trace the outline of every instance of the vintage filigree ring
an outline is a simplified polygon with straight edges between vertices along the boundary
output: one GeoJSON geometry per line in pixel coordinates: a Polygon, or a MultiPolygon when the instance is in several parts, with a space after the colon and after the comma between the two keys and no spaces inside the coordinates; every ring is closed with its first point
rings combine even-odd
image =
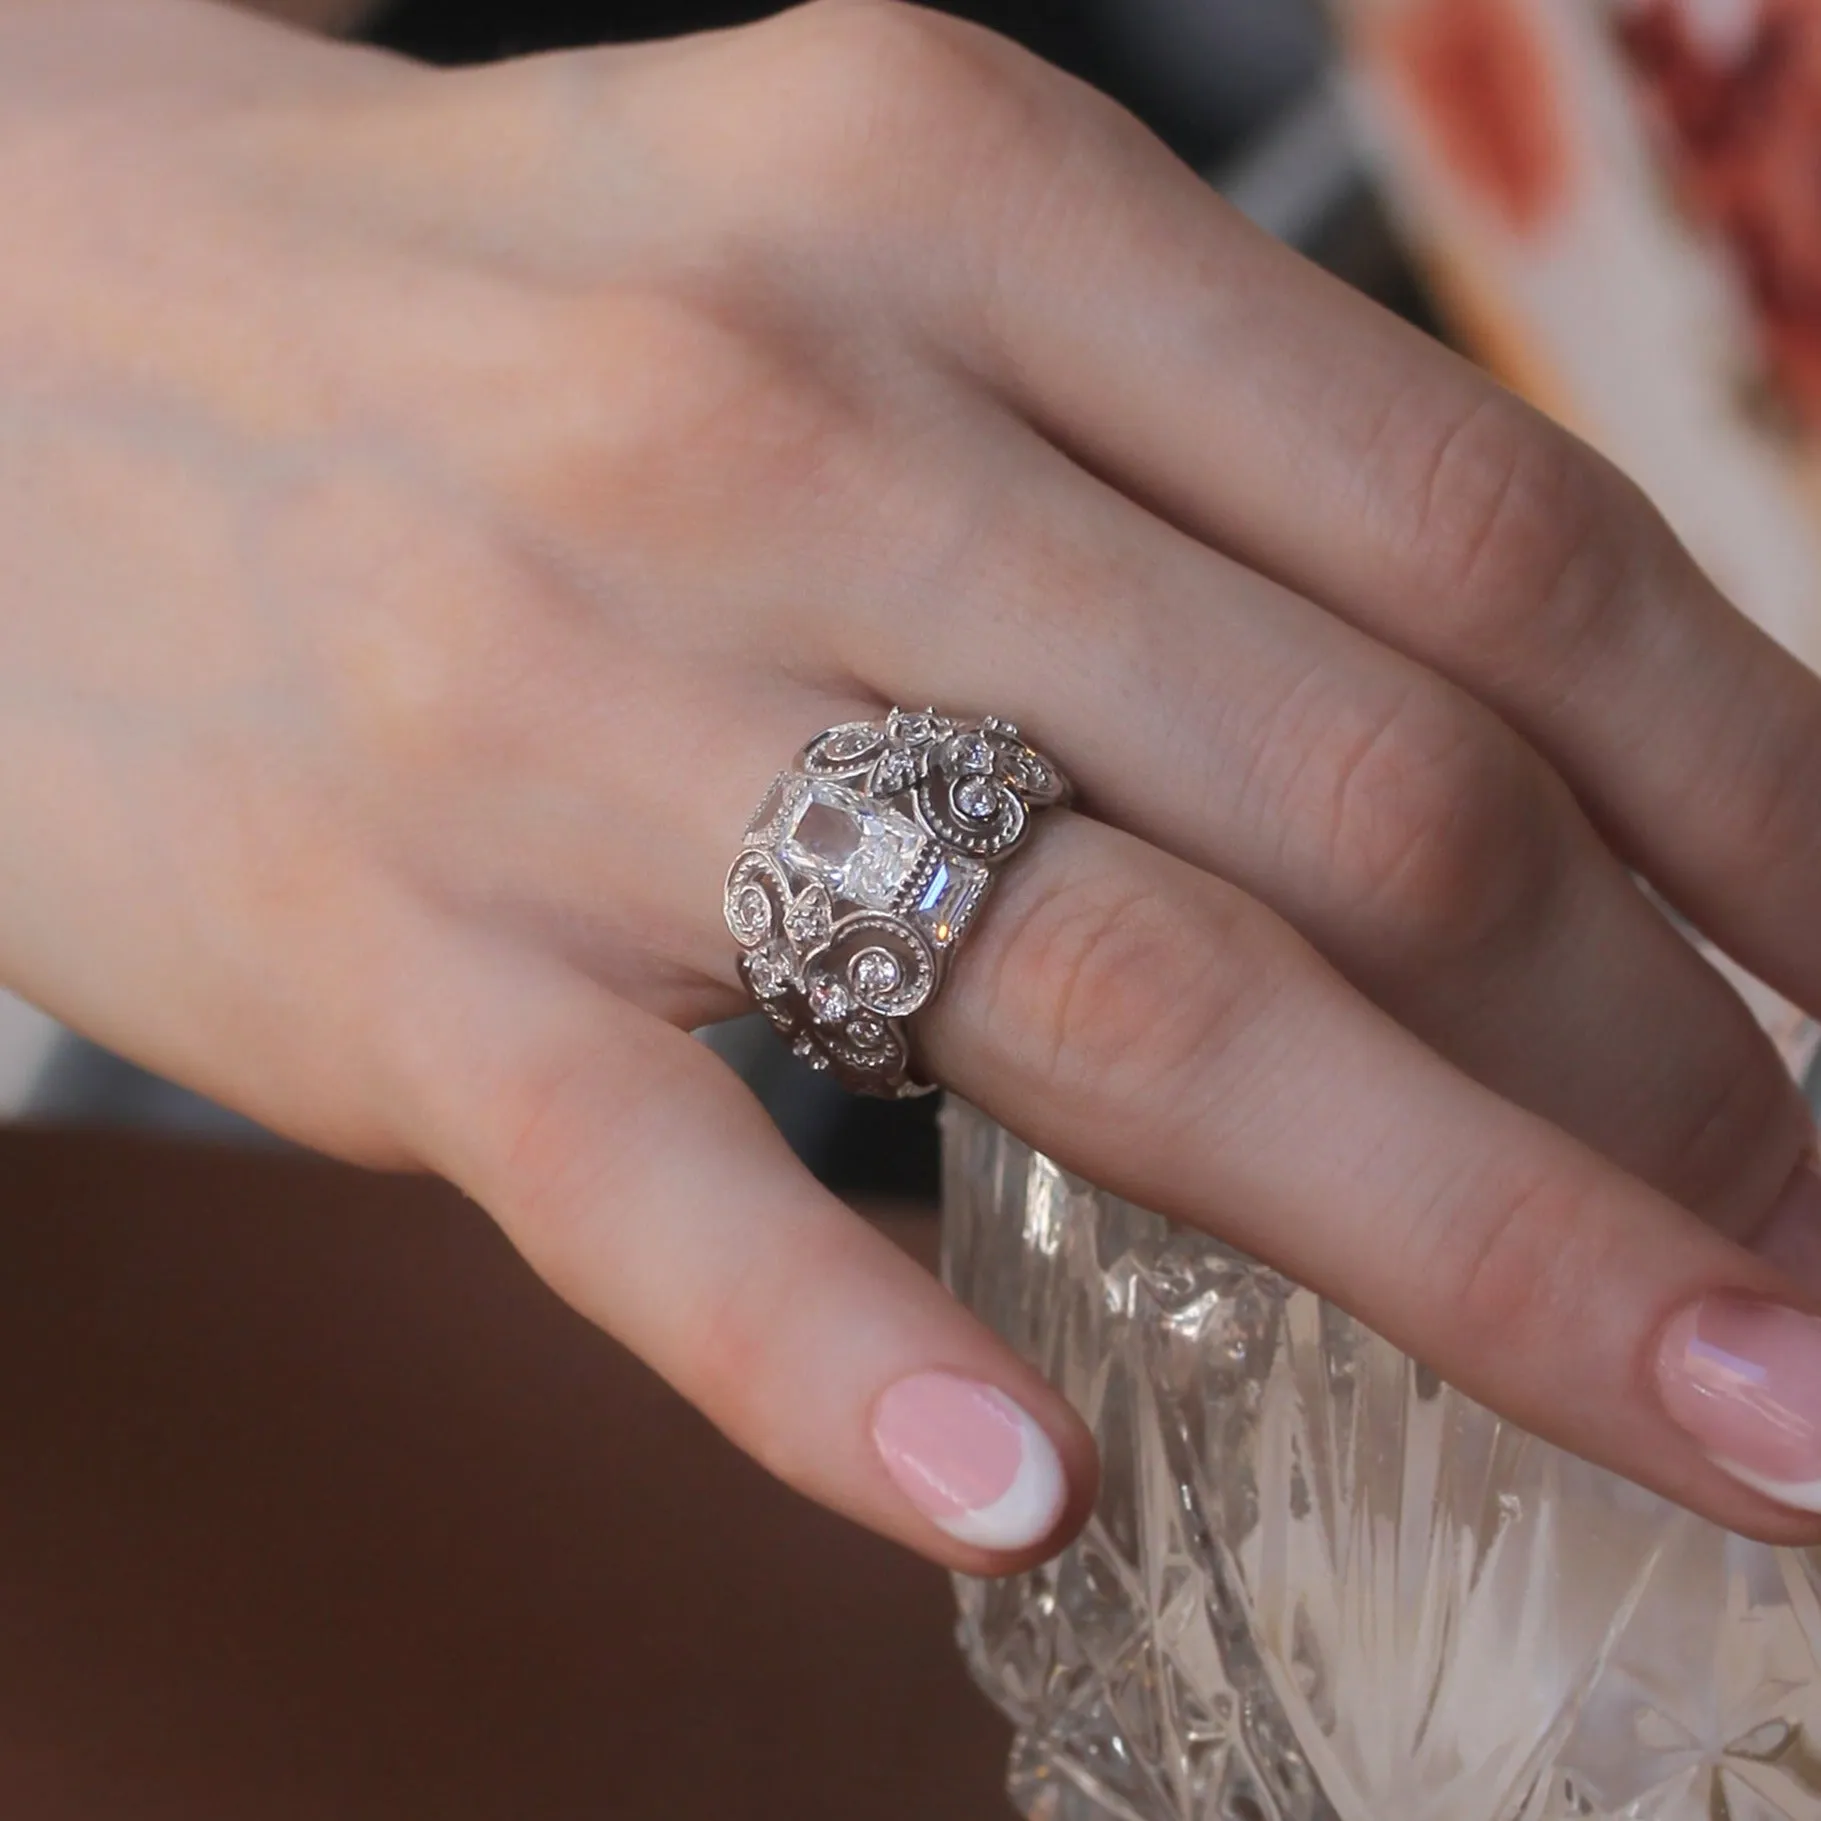
{"type": "Polygon", "coordinates": [[[1065,803],[1070,789],[1058,767],[1024,742],[1010,722],[894,710],[884,719],[839,725],[813,738],[774,784],[749,825],[726,885],[725,919],[741,949],[740,972],[756,1003],[801,1058],[857,1091],[895,1098],[931,1091],[913,1078],[905,1022],[938,992],[953,952],[980,910],[996,871],[1026,838],[1033,811],[1065,803]]]}

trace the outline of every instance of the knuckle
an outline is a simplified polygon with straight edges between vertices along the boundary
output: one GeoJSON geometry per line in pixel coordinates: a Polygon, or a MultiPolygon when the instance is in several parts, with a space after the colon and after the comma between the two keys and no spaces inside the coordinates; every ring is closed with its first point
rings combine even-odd
{"type": "Polygon", "coordinates": [[[1400,950],[1421,947],[1426,960],[1474,952],[1536,922],[1560,882],[1568,850],[1565,792],[1517,736],[1448,690],[1422,688],[1377,713],[1340,718],[1320,739],[1326,750],[1304,770],[1306,802],[1292,811],[1312,816],[1338,894],[1354,908],[1357,928],[1400,950]]]}
{"type": "Polygon", "coordinates": [[[1571,1331],[1581,1286],[1602,1281],[1604,1241],[1601,1223],[1579,1197],[1548,1178],[1519,1175],[1471,1208],[1437,1207],[1430,1216],[1435,1235],[1422,1262],[1423,1280],[1434,1288],[1434,1307],[1449,1311],[1458,1356],[1476,1360],[1536,1358],[1571,1331]]]}
{"type": "Polygon", "coordinates": [[[1773,902],[1781,889],[1796,895],[1811,889],[1807,883],[1821,853],[1821,832],[1814,807],[1821,798],[1821,691],[1805,676],[1795,691],[1761,687],[1735,696],[1732,701],[1750,700],[1750,713],[1726,713],[1722,731],[1709,739],[1690,742],[1704,759],[1703,772],[1723,796],[1725,820],[1745,865],[1758,876],[1758,889],[1773,902]]]}
{"type": "Polygon", "coordinates": [[[780,501],[820,499],[843,488],[867,441],[865,407],[840,387],[808,347],[753,326],[738,300],[626,290],[602,302],[587,352],[567,383],[582,386],[591,402],[570,441],[570,460],[581,469],[579,497],[625,521],[624,529],[663,524],[665,502],[708,498],[746,527],[754,514],[771,521],[780,501]]]}
{"type": "Polygon", "coordinates": [[[1713,1042],[1691,1052],[1666,1137],[1641,1172],[1679,1202],[1731,1232],[1758,1214],[1780,1186],[1786,1161],[1812,1142],[1813,1122],[1760,1029],[1740,1011],[1735,1043],[1713,1042]],[[1777,1173],[1777,1180],[1764,1181],[1766,1166],[1777,1173]]]}
{"type": "Polygon", "coordinates": [[[936,11],[897,0],[814,0],[792,16],[800,52],[815,59],[817,75],[829,81],[831,92],[916,109],[957,107],[999,87],[1013,51],[1008,41],[936,11]]]}
{"type": "Polygon", "coordinates": [[[1050,112],[1057,84],[1047,67],[1016,44],[976,24],[900,0],[814,0],[772,22],[764,43],[784,60],[779,82],[735,84],[744,96],[735,105],[766,110],[744,136],[744,143],[767,148],[760,177],[774,190],[780,186],[811,201],[819,219],[874,224],[884,195],[893,202],[893,226],[901,227],[907,213],[931,209],[944,223],[952,219],[950,204],[990,147],[1000,167],[1050,112]]]}
{"type": "Polygon", "coordinates": [[[1207,1075],[1201,1061],[1241,1039],[1272,1003],[1280,969],[1248,901],[1232,892],[1191,903],[1132,878],[1095,877],[997,907],[982,1002],[991,1028],[1017,1047],[1017,1070],[1063,1100],[1146,1107],[1148,1116],[1168,1117],[1207,1075]]]}
{"type": "Polygon", "coordinates": [[[1407,544],[1443,596],[1451,631],[1484,652],[1519,646],[1564,668],[1586,652],[1590,641],[1613,633],[1612,613],[1649,543],[1654,514],[1640,493],[1595,452],[1502,392],[1491,392],[1431,425],[1402,452],[1412,476],[1406,527],[1407,544]]]}

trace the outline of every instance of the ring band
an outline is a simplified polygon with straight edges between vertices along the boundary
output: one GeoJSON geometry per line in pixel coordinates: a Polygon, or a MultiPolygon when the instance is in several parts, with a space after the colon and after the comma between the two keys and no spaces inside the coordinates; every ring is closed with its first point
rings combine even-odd
{"type": "Polygon", "coordinates": [[[951,957],[981,909],[997,871],[1025,840],[1034,811],[1067,803],[1071,789],[1058,767],[1023,741],[1012,723],[893,709],[886,718],[836,726],[813,738],[771,788],[751,821],[725,887],[725,920],[740,948],[740,975],[759,1008],[803,1060],[858,1092],[896,1099],[933,1091],[913,1078],[906,1021],[931,1001],[943,983],[951,957]]]}

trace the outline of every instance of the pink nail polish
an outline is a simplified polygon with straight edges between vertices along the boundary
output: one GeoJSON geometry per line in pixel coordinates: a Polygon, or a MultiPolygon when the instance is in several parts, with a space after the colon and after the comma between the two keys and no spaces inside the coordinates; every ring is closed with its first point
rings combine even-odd
{"type": "Polygon", "coordinates": [[[1821,1512],[1821,1319],[1759,1299],[1715,1293],[1681,1314],[1668,1329],[1656,1364],[1660,1393],[1670,1418],[1696,1439],[1717,1464],[1746,1484],[1789,1507],[1821,1512]]]}
{"type": "Polygon", "coordinates": [[[1066,1502],[1066,1484],[1057,1452],[1046,1434],[1022,1408],[993,1387],[947,1373],[930,1372],[898,1381],[880,1397],[872,1434],[889,1474],[912,1503],[942,1529],[963,1542],[996,1551],[1024,1550],[1044,1540],[1056,1527],[1066,1502]]]}
{"type": "Polygon", "coordinates": [[[1798,1167],[1788,1187],[1751,1244],[1751,1251],[1780,1267],[1804,1287],[1821,1296],[1821,1163],[1812,1152],[1798,1167]]]}

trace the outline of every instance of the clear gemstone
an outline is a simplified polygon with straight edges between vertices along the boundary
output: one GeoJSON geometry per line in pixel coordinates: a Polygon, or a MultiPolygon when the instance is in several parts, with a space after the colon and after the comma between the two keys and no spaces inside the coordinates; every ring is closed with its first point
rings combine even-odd
{"type": "Polygon", "coordinates": [[[784,992],[790,982],[791,970],[789,961],[774,950],[769,950],[751,957],[748,963],[748,978],[754,990],[763,998],[774,998],[784,992]]]}
{"type": "Polygon", "coordinates": [[[839,785],[819,780],[810,783],[788,817],[780,852],[791,868],[825,886],[835,897],[873,909],[886,909],[914,870],[926,839],[914,823],[899,813],[839,785]]]}
{"type": "Polygon", "coordinates": [[[809,988],[808,996],[811,1008],[818,1021],[833,1024],[844,1022],[856,1009],[853,997],[847,987],[834,976],[823,974],[814,979],[809,988]]]}
{"type": "Polygon", "coordinates": [[[969,820],[984,823],[992,821],[999,813],[1001,801],[998,789],[988,778],[969,776],[956,786],[953,801],[958,812],[969,820]]]}
{"type": "Polygon", "coordinates": [[[963,930],[977,905],[989,876],[984,868],[959,859],[949,859],[937,865],[915,907],[940,945],[952,941],[963,930]]]}
{"type": "Polygon", "coordinates": [[[938,718],[928,712],[897,715],[892,722],[893,737],[904,744],[913,746],[927,744],[935,739],[939,730],[938,718]]]}
{"type": "Polygon", "coordinates": [[[919,768],[916,754],[906,749],[896,747],[881,760],[874,778],[874,788],[884,795],[895,795],[911,787],[917,780],[919,768]]]}
{"type": "Polygon", "coordinates": [[[854,1019],[848,1026],[848,1034],[855,1044],[864,1048],[878,1048],[887,1041],[887,1028],[882,1020],[869,1014],[854,1019]]]}
{"type": "Polygon", "coordinates": [[[965,735],[956,741],[951,749],[951,759],[955,769],[964,773],[989,776],[995,768],[996,756],[993,747],[979,734],[965,735]]]}
{"type": "Polygon", "coordinates": [[[890,953],[882,949],[869,949],[862,952],[854,962],[852,972],[855,985],[862,994],[872,996],[892,991],[899,983],[902,973],[899,963],[890,953]]]}

